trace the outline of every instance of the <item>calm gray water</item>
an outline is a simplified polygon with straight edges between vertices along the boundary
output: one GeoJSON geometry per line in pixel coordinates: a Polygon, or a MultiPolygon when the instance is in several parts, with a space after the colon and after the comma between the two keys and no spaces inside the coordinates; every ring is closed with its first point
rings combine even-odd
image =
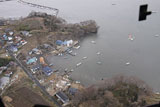
{"type": "MultiPolygon", "coordinates": [[[[102,78],[109,78],[115,75],[119,74],[134,75],[140,78],[145,81],[153,88],[158,91],[160,91],[160,37],[155,37],[153,36],[160,33],[160,13],[154,14],[148,17],[147,21],[138,22],[138,16],[139,6],[142,4],[149,4],[149,10],[152,10],[160,12],[160,0],[98,0],[26,0],[34,3],[54,7],[60,10],[59,16],[65,19],[70,22],[77,22],[89,19],[97,20],[96,21],[100,27],[98,34],[88,37],[81,42],[81,48],[76,52],[78,56],[74,57],[69,57],[68,59],[64,59],[64,57],[51,57],[47,59],[52,62],[56,61],[56,66],[75,70],[72,74],[72,79],[80,80],[82,84],[89,85],[93,83],[102,78]],[[131,34],[135,36],[135,41],[128,41],[128,34],[131,34]],[[75,67],[78,62],[84,63],[80,67],[75,67]],[[128,66],[125,65],[126,61],[132,63],[128,66]],[[101,61],[102,63],[101,65],[97,65],[97,61],[101,61]],[[92,40],[96,41],[96,45],[91,43],[92,40]],[[85,60],[81,60],[85,56],[89,58],[85,60]],[[102,54],[100,55],[96,54],[99,50],[102,54]],[[111,5],[115,3],[117,5],[111,5]]],[[[26,16],[31,10],[42,11],[52,13],[51,11],[37,9],[29,6],[20,4],[15,1],[0,3],[0,17],[15,17],[26,16]]]]}

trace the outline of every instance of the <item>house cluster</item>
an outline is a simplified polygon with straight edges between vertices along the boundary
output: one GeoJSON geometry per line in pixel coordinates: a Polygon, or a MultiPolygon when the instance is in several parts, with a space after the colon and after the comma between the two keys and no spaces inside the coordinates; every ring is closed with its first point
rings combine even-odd
{"type": "Polygon", "coordinates": [[[53,51],[54,54],[61,56],[64,54],[62,53],[67,53],[73,56],[77,55],[75,54],[77,53],[73,53],[71,49],[72,48],[74,48],[79,49],[76,47],[80,47],[81,46],[77,46],[79,42],[78,41],[68,40],[63,41],[61,40],[57,40],[56,43],[56,50],[53,51]]]}
{"type": "Polygon", "coordinates": [[[62,76],[56,76],[52,79],[45,83],[47,84],[45,85],[47,92],[52,96],[57,97],[55,98],[59,99],[58,101],[64,106],[70,103],[70,100],[69,99],[77,93],[79,89],[74,86],[76,83],[71,80],[70,80],[68,75],[62,75],[64,76],[60,75],[62,76]]]}
{"type": "Polygon", "coordinates": [[[50,66],[51,65],[46,62],[44,56],[43,58],[43,53],[41,49],[39,48],[33,48],[32,50],[31,48],[31,52],[30,50],[27,57],[26,55],[26,59],[25,61],[27,65],[27,67],[29,67],[31,71],[34,75],[39,75],[40,72],[46,76],[50,76],[54,71],[56,71],[55,69],[50,67],[50,66]]]}
{"type": "MultiPolygon", "coordinates": [[[[42,84],[46,87],[46,89],[50,95],[54,96],[61,101],[62,104],[65,105],[69,103],[69,99],[70,95],[74,95],[74,93],[76,93],[78,89],[72,87],[72,81],[65,75],[66,76],[55,75],[57,76],[47,83],[51,85],[46,86],[46,81],[52,74],[56,74],[53,72],[57,71],[57,70],[53,64],[48,64],[46,60],[45,59],[44,54],[47,53],[54,52],[54,54],[59,55],[66,53],[73,55],[74,55],[71,49],[73,48],[77,49],[81,47],[76,45],[78,45],[78,41],[68,40],[63,40],[65,41],[59,40],[55,41],[56,47],[52,47],[49,43],[48,45],[47,43],[40,46],[38,46],[34,48],[29,51],[27,56],[25,56],[25,60],[24,61],[27,67],[28,68],[29,68],[31,72],[39,81],[42,84]]],[[[28,42],[24,39],[27,37],[33,36],[27,31],[21,31],[17,33],[10,29],[6,29],[1,35],[0,33],[0,44],[3,44],[1,46],[8,48],[8,50],[12,51],[13,53],[17,53],[20,48],[28,42]]],[[[9,70],[5,67],[1,67],[0,70],[1,70],[0,73],[4,71],[6,71],[4,77],[0,79],[0,80],[2,83],[0,86],[1,89],[3,90],[11,81],[10,77],[14,74],[13,73],[12,70],[9,70]]]]}
{"type": "MultiPolygon", "coordinates": [[[[25,33],[19,33],[21,32],[17,33],[16,31],[16,33],[12,30],[8,28],[9,29],[5,29],[3,32],[3,33],[0,34],[0,43],[1,47],[0,48],[5,47],[5,46],[8,47],[9,50],[15,53],[16,52],[17,52],[19,48],[20,48],[28,42],[24,39],[25,33]]],[[[32,35],[27,31],[20,31],[23,32],[27,32],[29,36],[30,35],[32,35]]]]}
{"type": "Polygon", "coordinates": [[[0,69],[0,74],[2,77],[0,79],[0,89],[3,91],[8,84],[9,86],[10,81],[11,83],[11,78],[14,72],[11,67],[16,66],[16,65],[12,60],[8,65],[4,66],[1,66],[0,69]]]}
{"type": "Polygon", "coordinates": [[[56,71],[53,67],[52,69],[49,65],[51,64],[47,64],[45,61],[44,57],[42,56],[38,58],[35,56],[34,57],[28,58],[26,61],[27,66],[31,68],[30,69],[34,75],[35,74],[38,72],[42,72],[42,73],[46,75],[44,76],[49,76],[55,71],[56,71]]]}

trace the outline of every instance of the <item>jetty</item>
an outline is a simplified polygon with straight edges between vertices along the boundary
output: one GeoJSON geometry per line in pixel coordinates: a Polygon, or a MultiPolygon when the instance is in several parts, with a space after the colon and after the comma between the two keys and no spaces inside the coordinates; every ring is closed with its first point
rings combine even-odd
{"type": "Polygon", "coordinates": [[[55,16],[57,16],[59,12],[59,9],[46,6],[41,5],[28,2],[21,0],[17,1],[20,3],[22,3],[28,5],[32,7],[36,7],[42,9],[48,9],[54,11],[55,16]]]}

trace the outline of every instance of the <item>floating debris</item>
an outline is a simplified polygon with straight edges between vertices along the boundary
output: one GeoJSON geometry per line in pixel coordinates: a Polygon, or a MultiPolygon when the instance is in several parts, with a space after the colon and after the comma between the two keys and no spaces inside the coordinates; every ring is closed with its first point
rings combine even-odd
{"type": "Polygon", "coordinates": [[[77,67],[81,65],[83,63],[79,62],[81,63],[76,64],[77,67]]]}
{"type": "Polygon", "coordinates": [[[91,41],[92,44],[96,44],[96,42],[95,41],[91,41]]]}
{"type": "Polygon", "coordinates": [[[154,35],[155,37],[159,37],[160,35],[158,34],[154,35]]]}
{"type": "Polygon", "coordinates": [[[127,62],[126,64],[127,66],[130,65],[130,62],[127,62]]]}
{"type": "Polygon", "coordinates": [[[98,55],[99,55],[102,53],[100,52],[95,53],[98,55]]]}
{"type": "Polygon", "coordinates": [[[100,65],[103,63],[99,61],[96,63],[100,65]]]}
{"type": "Polygon", "coordinates": [[[85,59],[87,59],[87,57],[83,57],[83,61],[85,59]]]}

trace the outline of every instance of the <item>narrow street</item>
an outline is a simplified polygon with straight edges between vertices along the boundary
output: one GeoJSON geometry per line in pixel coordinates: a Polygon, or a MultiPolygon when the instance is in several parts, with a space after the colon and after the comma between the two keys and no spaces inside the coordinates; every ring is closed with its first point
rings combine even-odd
{"type": "Polygon", "coordinates": [[[8,53],[15,61],[23,70],[35,84],[40,88],[45,95],[59,107],[61,107],[61,106],[57,101],[56,99],[49,95],[49,94],[45,89],[39,82],[36,78],[34,78],[32,74],[31,75],[31,71],[30,73],[25,66],[18,60],[20,59],[18,59],[14,56],[10,50],[8,50],[8,53]]]}

